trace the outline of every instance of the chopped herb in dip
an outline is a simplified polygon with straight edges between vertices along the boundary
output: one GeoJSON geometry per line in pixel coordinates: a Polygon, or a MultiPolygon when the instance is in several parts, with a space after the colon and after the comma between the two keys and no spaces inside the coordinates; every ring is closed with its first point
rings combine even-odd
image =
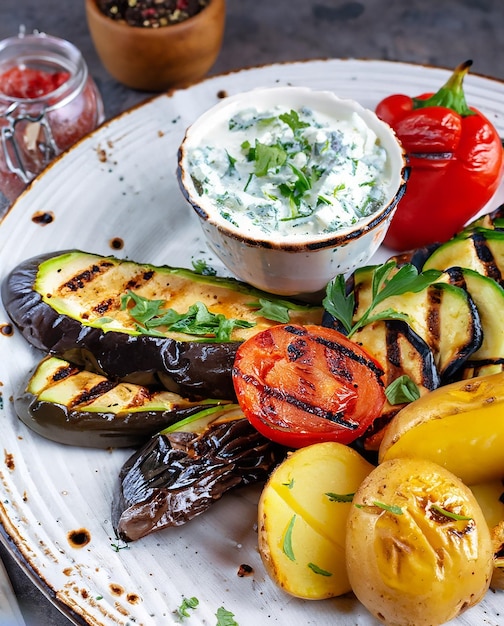
{"type": "Polygon", "coordinates": [[[207,142],[192,149],[187,156],[191,174],[200,195],[206,195],[219,209],[222,218],[255,236],[280,236],[329,234],[343,227],[351,225],[381,208],[389,184],[387,154],[375,134],[355,112],[349,119],[333,119],[304,107],[297,111],[278,107],[260,112],[253,108],[242,111],[231,118],[226,126],[216,127],[207,142]]]}

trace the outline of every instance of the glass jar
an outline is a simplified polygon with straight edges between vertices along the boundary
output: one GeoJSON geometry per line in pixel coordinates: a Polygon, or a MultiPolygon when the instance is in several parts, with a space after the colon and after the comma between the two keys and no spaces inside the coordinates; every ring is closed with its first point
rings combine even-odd
{"type": "Polygon", "coordinates": [[[0,190],[9,203],[13,201],[33,178],[48,165],[53,158],[68,148],[83,136],[97,127],[104,119],[103,102],[96,86],[88,72],[87,66],[79,50],[68,41],[41,33],[21,34],[0,42],[0,190]]]}

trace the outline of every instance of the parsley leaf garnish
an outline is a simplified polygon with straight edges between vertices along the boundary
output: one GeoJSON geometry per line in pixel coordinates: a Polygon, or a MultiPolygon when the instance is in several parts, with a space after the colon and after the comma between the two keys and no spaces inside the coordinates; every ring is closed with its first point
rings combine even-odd
{"type": "Polygon", "coordinates": [[[290,320],[289,309],[294,308],[288,302],[281,300],[271,300],[263,298],[260,298],[258,302],[252,302],[247,305],[253,308],[257,308],[256,314],[261,316],[269,320],[281,323],[288,323],[290,320]]]}
{"type": "Polygon", "coordinates": [[[287,558],[292,561],[296,560],[293,549],[292,542],[292,534],[294,526],[296,519],[296,515],[293,515],[286,529],[283,540],[282,549],[287,558]]]}
{"type": "Polygon", "coordinates": [[[328,577],[332,576],[332,573],[328,571],[321,568],[315,564],[311,562],[307,564],[309,569],[310,569],[316,574],[328,577]]]}
{"type": "Polygon", "coordinates": [[[346,290],[346,283],[344,275],[340,274],[328,283],[326,290],[326,295],[322,303],[325,310],[341,323],[348,334],[352,331],[353,317],[355,302],[355,297],[352,289],[347,295],[346,290]]]}
{"type": "Polygon", "coordinates": [[[330,205],[332,204],[331,201],[324,196],[320,195],[318,195],[317,198],[317,206],[319,206],[323,204],[326,205],[330,205]]]}
{"type": "Polygon", "coordinates": [[[249,328],[254,326],[253,322],[231,318],[227,318],[222,314],[211,313],[203,302],[197,302],[190,306],[186,313],[179,313],[172,308],[164,309],[165,300],[149,300],[129,290],[121,299],[121,309],[127,309],[130,301],[134,301],[134,306],[128,310],[129,314],[137,323],[137,329],[140,333],[152,336],[166,336],[156,328],[163,326],[170,332],[176,332],[203,337],[208,341],[227,342],[231,341],[231,334],[235,328],[249,328]]]}
{"type": "Polygon", "coordinates": [[[279,119],[285,123],[290,127],[294,134],[300,129],[309,127],[310,123],[300,120],[298,112],[294,110],[290,111],[279,115],[279,119]]]}
{"type": "Polygon", "coordinates": [[[326,492],[325,494],[331,502],[347,503],[352,501],[355,494],[354,493],[344,494],[337,494],[333,492],[326,492]]]}
{"type": "Polygon", "coordinates": [[[192,616],[187,609],[195,609],[199,605],[199,601],[195,596],[190,598],[183,598],[182,602],[180,606],[177,610],[178,615],[181,619],[192,616]]]}
{"type": "Polygon", "coordinates": [[[371,303],[358,321],[353,321],[355,298],[353,291],[347,294],[345,278],[341,275],[336,276],[327,286],[323,305],[327,312],[341,323],[350,337],[360,328],[372,322],[389,319],[399,319],[408,321],[408,316],[404,313],[388,308],[373,314],[375,308],[388,298],[406,293],[417,293],[438,280],[442,272],[434,269],[419,273],[416,267],[411,264],[405,264],[399,268],[393,259],[381,265],[373,267],[371,303]]]}
{"type": "Polygon", "coordinates": [[[303,195],[304,193],[312,188],[312,181],[308,178],[304,172],[291,163],[289,163],[289,166],[297,178],[294,184],[295,192],[296,190],[299,195],[303,195]]]}
{"type": "Polygon", "coordinates": [[[216,613],[217,622],[216,626],[239,626],[237,622],[234,619],[234,614],[223,607],[219,607],[216,613]]]}
{"type": "Polygon", "coordinates": [[[278,144],[272,145],[267,145],[256,140],[255,147],[255,163],[254,172],[257,177],[265,176],[269,170],[280,167],[287,161],[287,154],[283,148],[278,144]]]}
{"type": "Polygon", "coordinates": [[[138,295],[130,290],[121,296],[121,310],[126,310],[130,301],[134,301],[134,306],[129,309],[129,313],[138,323],[143,324],[154,317],[158,316],[165,302],[164,300],[151,300],[138,295]]]}
{"type": "MultiPolygon", "coordinates": [[[[385,503],[378,501],[373,501],[372,506],[379,508],[395,515],[402,515],[403,511],[401,507],[397,505],[389,505],[385,503]]],[[[364,504],[360,504],[356,503],[355,506],[362,509],[369,508],[370,505],[364,504]]]]}
{"type": "MultiPolygon", "coordinates": [[[[308,177],[304,171],[298,168],[293,163],[288,163],[288,165],[297,178],[291,183],[281,183],[278,188],[283,197],[288,198],[291,211],[290,217],[282,218],[282,221],[286,221],[299,218],[301,202],[306,193],[312,189],[312,176],[308,177]]],[[[312,213],[314,209],[310,209],[308,214],[312,213]]]]}
{"type": "Polygon", "coordinates": [[[226,150],[226,154],[228,159],[228,173],[231,174],[235,171],[236,171],[236,163],[237,159],[231,155],[226,150]]]}
{"type": "Polygon", "coordinates": [[[393,381],[391,384],[386,387],[385,392],[388,402],[393,405],[408,403],[412,402],[420,397],[420,392],[418,387],[414,381],[407,375],[402,375],[393,381]]]}
{"type": "Polygon", "coordinates": [[[197,260],[192,260],[193,269],[197,273],[204,276],[214,276],[218,273],[215,269],[208,265],[208,263],[203,259],[199,259],[197,260]]]}
{"type": "Polygon", "coordinates": [[[430,508],[434,510],[438,513],[448,518],[458,521],[469,521],[473,519],[472,517],[454,513],[443,508],[436,504],[432,504],[430,508]]]}

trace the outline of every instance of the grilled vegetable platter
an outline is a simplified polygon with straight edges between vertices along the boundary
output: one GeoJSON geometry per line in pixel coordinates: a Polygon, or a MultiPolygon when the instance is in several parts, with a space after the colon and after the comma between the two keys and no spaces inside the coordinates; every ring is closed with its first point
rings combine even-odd
{"type": "MultiPolygon", "coordinates": [[[[325,599],[353,592],[375,614],[407,625],[411,611],[417,610],[416,623],[445,623],[481,600],[492,582],[500,588],[501,523],[488,520],[469,486],[492,484],[504,477],[501,451],[504,444],[504,335],[500,315],[504,305],[504,206],[474,222],[445,243],[410,252],[332,279],[321,305],[279,300],[237,281],[166,266],[158,267],[74,250],[34,257],[13,268],[2,285],[2,300],[11,321],[33,347],[47,353],[22,384],[12,403],[20,420],[39,434],[62,444],[101,448],[138,447],[121,468],[112,501],[111,522],[117,538],[128,543],[167,528],[183,525],[206,511],[230,489],[267,482],[259,506],[259,549],[268,573],[281,589],[306,599],[325,599]],[[467,544],[449,542],[445,549],[453,566],[436,582],[445,601],[425,611],[434,580],[426,584],[425,596],[389,590],[391,573],[382,582],[383,568],[393,557],[380,557],[375,538],[376,517],[404,515],[400,505],[365,500],[366,489],[401,503],[410,488],[416,509],[410,516],[431,515],[418,497],[437,507],[426,536],[439,532],[469,534],[467,544]],[[362,564],[370,548],[378,560],[363,581],[362,564]],[[335,522],[332,500],[345,497],[349,504],[335,522]],[[315,499],[318,493],[333,494],[319,516],[315,499]],[[327,485],[312,489],[317,473],[326,477],[327,485]],[[472,585],[452,584],[455,570],[472,585]],[[464,528],[446,527],[453,517],[466,523],[464,528]],[[341,473],[351,486],[333,487],[341,473]],[[301,533],[293,525],[301,515],[306,529],[301,533]],[[390,494],[383,488],[388,475],[392,485],[390,494]],[[305,574],[299,574],[302,559],[307,559],[305,574]],[[274,476],[285,466],[283,482],[274,476]],[[335,444],[326,457],[323,445],[335,444]],[[379,510],[373,517],[365,507],[379,510]]],[[[398,577],[426,562],[410,558],[411,563],[391,567],[398,577]]],[[[405,541],[412,531],[405,527],[395,541],[405,541]]]]}
{"type": "MultiPolygon", "coordinates": [[[[163,173],[164,193],[140,208],[136,191],[147,181],[125,182],[124,172],[135,172],[120,138],[143,144],[125,118],[77,147],[54,168],[61,172],[72,158],[82,165],[75,191],[50,171],[11,210],[0,230],[2,288],[0,412],[4,457],[0,474],[2,535],[58,606],[77,623],[113,624],[140,623],[237,624],[270,623],[285,615],[294,624],[308,622],[377,625],[393,604],[416,623],[472,623],[480,616],[498,625],[504,512],[501,461],[497,452],[504,437],[502,418],[504,342],[499,313],[504,295],[504,233],[500,203],[445,243],[398,254],[382,249],[373,264],[332,280],[320,301],[310,304],[269,296],[227,277],[204,244],[163,173]],[[430,534],[453,567],[439,583],[445,598],[426,615],[404,589],[388,600],[379,585],[380,554],[376,538],[396,527],[408,533],[412,518],[430,534]],[[100,225],[100,236],[87,234],[87,223],[102,213],[98,200],[111,176],[119,188],[112,213],[100,225]],[[415,474],[423,478],[413,485],[424,494],[415,506],[397,498],[415,474]],[[384,491],[378,470],[394,466],[397,481],[384,491]],[[175,205],[168,223],[158,224],[166,192],[175,205]],[[460,585],[453,577],[471,563],[471,585],[460,585]],[[320,421],[320,429],[306,428],[307,415],[320,421]],[[26,235],[29,242],[18,251],[15,242],[26,235]],[[280,355],[271,350],[272,339],[283,348],[280,355]],[[348,374],[334,386],[334,372],[348,374]],[[89,181],[103,179],[100,192],[89,181]]],[[[180,118],[166,113],[166,102],[156,99],[141,114],[145,129],[166,145],[176,145],[190,115],[174,95],[180,118]]],[[[376,68],[365,78],[341,83],[333,88],[366,102],[376,68]]],[[[401,563],[397,549],[394,557],[413,578],[423,565],[414,552],[401,563]]],[[[368,106],[398,88],[389,81],[368,106]]],[[[159,185],[157,166],[138,150],[153,171],[146,175],[159,185]]],[[[222,77],[198,87],[210,97],[222,77]]]]}

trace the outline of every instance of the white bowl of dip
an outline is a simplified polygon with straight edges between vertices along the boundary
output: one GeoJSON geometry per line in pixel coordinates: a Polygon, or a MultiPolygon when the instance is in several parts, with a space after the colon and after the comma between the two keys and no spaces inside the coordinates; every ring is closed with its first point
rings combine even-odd
{"type": "Polygon", "coordinates": [[[338,98],[333,92],[296,87],[258,89],[228,97],[199,117],[187,130],[178,154],[178,180],[183,194],[198,215],[209,245],[224,264],[236,277],[258,288],[280,295],[305,295],[320,292],[335,275],[347,273],[367,262],[381,244],[405,187],[405,162],[403,150],[393,130],[371,111],[352,100],[338,98]]]}

